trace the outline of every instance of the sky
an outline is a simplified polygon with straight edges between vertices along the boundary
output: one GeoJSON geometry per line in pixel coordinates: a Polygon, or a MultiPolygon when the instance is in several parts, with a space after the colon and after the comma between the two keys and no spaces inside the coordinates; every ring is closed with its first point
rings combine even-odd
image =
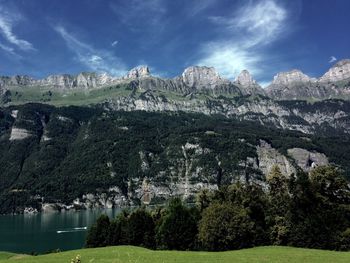
{"type": "Polygon", "coordinates": [[[350,20],[349,15],[350,1],[346,0],[178,0],[33,0],[0,0],[0,75],[30,75],[38,79],[53,74],[69,73],[74,74],[84,71],[106,72],[114,76],[124,75],[129,69],[139,65],[148,65],[153,75],[170,78],[180,75],[186,67],[195,65],[212,66],[223,76],[232,80],[245,68],[263,85],[269,83],[277,72],[286,71],[296,68],[313,77],[319,77],[339,60],[350,57],[350,20]]]}

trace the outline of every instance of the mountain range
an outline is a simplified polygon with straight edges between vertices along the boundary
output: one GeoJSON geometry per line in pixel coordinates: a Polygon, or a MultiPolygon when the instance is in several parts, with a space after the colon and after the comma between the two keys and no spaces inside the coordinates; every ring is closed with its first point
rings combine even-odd
{"type": "Polygon", "coordinates": [[[222,78],[213,67],[195,66],[185,69],[181,75],[171,79],[164,79],[151,75],[150,70],[147,66],[136,67],[120,78],[96,73],[81,73],[77,75],[53,75],[43,79],[34,79],[28,76],[0,77],[0,213],[10,213],[119,206],[128,204],[153,203],[161,202],[172,196],[181,196],[190,202],[201,189],[215,189],[221,185],[238,181],[264,184],[264,178],[276,163],[287,177],[300,171],[308,172],[313,166],[329,164],[338,165],[350,178],[350,103],[349,99],[350,77],[350,60],[342,60],[334,65],[320,79],[311,78],[297,70],[277,74],[269,86],[263,89],[245,69],[232,81],[222,78]]]}
{"type": "Polygon", "coordinates": [[[259,94],[265,95],[276,100],[304,99],[313,100],[320,100],[334,98],[349,98],[350,66],[350,59],[344,59],[337,63],[318,79],[309,77],[301,71],[296,69],[286,72],[279,73],[274,77],[272,82],[264,89],[256,82],[248,71],[244,70],[232,81],[221,77],[213,67],[197,66],[193,66],[185,69],[181,76],[178,76],[172,79],[164,79],[157,77],[151,75],[149,67],[145,66],[141,66],[131,69],[124,77],[114,77],[104,74],[83,72],[77,75],[71,75],[67,74],[59,75],[51,75],[43,79],[35,79],[27,75],[7,76],[0,77],[0,92],[3,94],[8,90],[19,88],[36,87],[61,90],[82,89],[98,89],[103,87],[136,81],[140,88],[145,90],[150,89],[154,89],[175,91],[184,94],[188,94],[192,92],[202,92],[217,95],[224,94],[229,95],[237,93],[254,95],[259,94]]]}

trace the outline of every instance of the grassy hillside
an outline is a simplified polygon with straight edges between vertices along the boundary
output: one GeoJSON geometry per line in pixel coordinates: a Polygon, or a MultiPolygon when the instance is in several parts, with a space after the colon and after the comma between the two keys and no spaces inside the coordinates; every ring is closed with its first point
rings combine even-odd
{"type": "Polygon", "coordinates": [[[136,262],[152,263],[163,262],[175,262],[179,263],[184,262],[248,262],[277,262],[281,263],[286,262],[290,263],[295,262],[301,262],[308,263],[315,262],[319,263],[326,262],[350,262],[350,252],[338,252],[318,250],[284,247],[262,247],[226,252],[189,252],[167,251],[153,251],[143,248],[124,246],[119,247],[112,247],[92,249],[85,249],[45,255],[39,256],[33,256],[15,255],[7,253],[0,253],[0,262],[43,262],[48,263],[61,262],[65,262],[69,263],[71,259],[80,254],[82,263],[89,262],[136,262]]]}
{"type": "Polygon", "coordinates": [[[126,85],[116,85],[100,88],[101,89],[85,90],[81,89],[77,90],[65,90],[65,91],[39,87],[34,87],[26,88],[20,87],[11,89],[7,104],[10,105],[18,105],[27,103],[32,102],[38,102],[57,106],[72,105],[83,105],[96,104],[104,101],[109,98],[114,97],[122,97],[130,95],[133,90],[126,85]]]}

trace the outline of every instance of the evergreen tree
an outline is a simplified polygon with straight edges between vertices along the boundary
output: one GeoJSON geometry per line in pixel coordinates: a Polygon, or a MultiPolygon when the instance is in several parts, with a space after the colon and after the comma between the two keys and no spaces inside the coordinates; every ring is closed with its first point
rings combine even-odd
{"type": "Polygon", "coordinates": [[[193,214],[190,209],[189,209],[183,205],[180,199],[177,198],[170,201],[166,213],[162,218],[159,223],[156,236],[158,246],[165,249],[178,250],[187,250],[193,248],[195,245],[195,241],[197,233],[197,220],[193,214]]]}
{"type": "Polygon", "coordinates": [[[289,233],[291,228],[290,221],[290,195],[288,189],[288,180],[285,175],[282,174],[278,166],[274,165],[271,170],[267,177],[267,182],[269,187],[268,191],[269,207],[269,212],[268,223],[270,226],[270,240],[272,244],[279,245],[287,245],[288,243],[289,233]]]}
{"type": "Polygon", "coordinates": [[[110,245],[127,245],[128,243],[128,232],[127,234],[128,220],[129,213],[127,210],[123,210],[111,223],[110,225],[109,242],[110,245]]]}
{"type": "Polygon", "coordinates": [[[143,208],[141,208],[131,213],[128,219],[127,229],[128,243],[131,245],[148,247],[149,248],[155,248],[155,226],[152,218],[149,212],[148,212],[143,208]]]}
{"type": "Polygon", "coordinates": [[[109,245],[109,239],[110,233],[109,235],[110,225],[110,221],[108,216],[106,215],[101,215],[97,220],[97,222],[89,229],[88,234],[86,240],[86,247],[103,247],[109,245]]]}

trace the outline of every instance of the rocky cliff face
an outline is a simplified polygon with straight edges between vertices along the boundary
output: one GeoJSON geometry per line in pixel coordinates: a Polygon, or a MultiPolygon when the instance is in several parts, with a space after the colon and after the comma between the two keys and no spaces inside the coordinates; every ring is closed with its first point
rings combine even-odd
{"type": "Polygon", "coordinates": [[[260,95],[268,96],[273,99],[282,100],[301,99],[320,100],[332,98],[350,99],[350,59],[340,61],[336,64],[326,73],[318,79],[312,78],[308,76],[299,70],[294,70],[287,72],[278,73],[274,78],[272,82],[266,89],[262,89],[247,70],[243,70],[236,78],[233,82],[220,76],[214,68],[202,66],[193,66],[185,69],[183,73],[179,76],[171,79],[163,79],[152,76],[149,67],[145,66],[139,66],[130,70],[124,77],[116,78],[106,74],[88,73],[81,73],[77,75],[71,75],[67,74],[59,75],[51,75],[44,79],[37,80],[27,76],[0,77],[0,94],[4,94],[8,90],[18,87],[43,87],[47,89],[58,89],[62,90],[71,89],[79,89],[86,90],[93,89],[125,83],[129,83],[143,91],[150,90],[165,90],[187,95],[194,93],[200,93],[204,95],[221,96],[260,95]]]}
{"type": "Polygon", "coordinates": [[[34,79],[28,76],[22,76],[19,75],[10,77],[4,76],[0,77],[0,88],[5,89],[6,87],[13,86],[24,86],[31,85],[34,81],[34,79]]]}
{"type": "Polygon", "coordinates": [[[350,60],[346,59],[338,62],[331,69],[318,79],[314,78],[311,78],[298,70],[293,70],[289,72],[279,73],[275,76],[271,84],[267,87],[266,92],[271,98],[281,100],[293,100],[297,99],[316,100],[320,100],[334,98],[350,99],[350,60]]]}
{"type": "Polygon", "coordinates": [[[203,67],[195,66],[185,69],[181,76],[176,77],[172,79],[164,79],[152,76],[148,66],[139,66],[130,70],[125,76],[118,78],[110,76],[106,74],[88,73],[81,73],[77,75],[71,75],[67,74],[59,75],[51,75],[44,79],[36,80],[27,76],[3,77],[0,78],[0,92],[3,93],[7,90],[18,87],[43,87],[49,89],[58,89],[62,90],[71,89],[94,89],[124,83],[131,83],[131,85],[144,91],[149,90],[167,90],[182,94],[186,94],[203,92],[204,94],[221,95],[241,94],[240,89],[228,80],[221,77],[213,67],[203,67]]]}
{"type": "Polygon", "coordinates": [[[347,120],[350,116],[350,104],[342,102],[321,102],[317,104],[309,104],[305,102],[301,104],[295,103],[286,104],[263,98],[252,99],[248,99],[239,103],[235,103],[232,101],[223,99],[207,100],[190,99],[181,101],[169,99],[159,96],[150,91],[146,91],[137,97],[133,96],[127,97],[110,99],[104,104],[106,108],[114,110],[120,110],[131,111],[140,110],[152,112],[174,111],[193,112],[202,113],[208,115],[221,114],[231,118],[235,118],[254,121],[279,128],[300,131],[308,134],[320,132],[321,127],[327,127],[336,131],[341,132],[350,133],[350,124],[347,120]]]}
{"type": "Polygon", "coordinates": [[[139,66],[130,70],[124,78],[125,79],[135,79],[149,77],[150,75],[150,70],[148,66],[139,66]]]}
{"type": "Polygon", "coordinates": [[[222,78],[216,71],[213,67],[204,67],[194,66],[192,67],[186,68],[182,74],[182,80],[184,84],[192,88],[194,88],[194,87],[198,90],[205,88],[208,88],[213,89],[218,86],[222,84],[227,84],[230,82],[229,81],[222,78]]]}
{"type": "Polygon", "coordinates": [[[350,59],[344,59],[346,60],[342,60],[337,63],[326,72],[319,80],[321,82],[328,82],[326,83],[333,82],[341,81],[343,80],[350,79],[350,59]]]}
{"type": "Polygon", "coordinates": [[[116,79],[106,74],[88,73],[84,72],[77,75],[71,75],[67,74],[59,75],[51,75],[46,78],[37,80],[27,76],[1,77],[0,80],[0,87],[4,90],[19,87],[42,87],[54,89],[71,89],[75,88],[80,89],[87,89],[96,88],[101,86],[110,84],[114,83],[115,80],[116,79]]]}
{"type": "MultiPolygon", "coordinates": [[[[314,133],[320,125],[328,125],[334,129],[344,129],[345,133],[349,132],[347,119],[350,109],[338,110],[334,109],[318,112],[303,112],[297,105],[292,109],[276,101],[281,100],[321,100],[335,98],[350,99],[350,79],[346,79],[349,75],[350,59],[339,62],[318,80],[309,77],[298,70],[277,74],[272,83],[267,89],[262,89],[247,70],[242,71],[233,82],[221,77],[214,68],[194,66],[188,68],[179,76],[172,79],[164,79],[152,76],[147,66],[140,66],[133,69],[122,78],[115,78],[106,74],[88,73],[81,73],[77,75],[53,75],[41,80],[36,80],[27,76],[4,77],[0,78],[0,94],[2,93],[0,102],[3,106],[11,103],[11,97],[18,101],[26,95],[17,92],[19,87],[25,90],[39,87],[48,90],[60,89],[59,95],[63,101],[66,89],[76,89],[83,93],[104,87],[102,99],[94,103],[106,103],[108,108],[128,110],[201,112],[207,114],[222,114],[226,116],[252,120],[286,129],[297,130],[307,133],[314,133]],[[118,89],[121,90],[126,88],[125,92],[112,92],[118,89]],[[266,99],[267,95],[273,99],[266,99]],[[12,92],[12,88],[18,88],[12,92]]],[[[37,102],[46,102],[51,100],[51,93],[46,94],[40,89],[36,91],[39,96],[37,102]]],[[[30,96],[21,101],[26,102],[33,100],[30,96]]]]}
{"type": "Polygon", "coordinates": [[[255,95],[259,94],[262,95],[266,95],[266,93],[262,87],[254,80],[252,76],[249,72],[248,70],[243,70],[236,78],[234,82],[241,90],[244,95],[255,95]]]}
{"type": "Polygon", "coordinates": [[[294,69],[294,70],[287,72],[278,73],[274,78],[272,82],[272,85],[286,85],[286,86],[298,83],[306,83],[315,82],[316,80],[309,77],[299,70],[294,69]]]}
{"type": "Polygon", "coordinates": [[[248,86],[258,85],[257,84],[257,83],[253,78],[249,72],[248,70],[244,70],[236,77],[235,81],[236,83],[241,85],[245,87],[248,86]]]}
{"type": "Polygon", "coordinates": [[[297,165],[301,168],[306,172],[310,171],[315,167],[324,165],[328,165],[329,163],[327,156],[321,153],[319,153],[315,151],[308,151],[304,149],[298,148],[292,148],[287,150],[289,156],[293,158],[297,165]]]}

